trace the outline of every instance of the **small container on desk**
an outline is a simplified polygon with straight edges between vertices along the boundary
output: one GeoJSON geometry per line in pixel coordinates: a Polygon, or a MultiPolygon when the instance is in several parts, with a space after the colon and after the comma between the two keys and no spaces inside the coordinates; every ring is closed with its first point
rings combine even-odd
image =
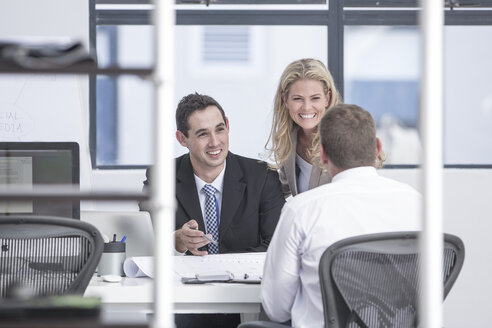
{"type": "Polygon", "coordinates": [[[120,241],[116,241],[116,235],[114,235],[113,241],[104,244],[104,248],[103,253],[100,260],[98,268],[98,275],[102,276],[105,275],[115,275],[124,276],[123,265],[126,258],[126,248],[125,237],[120,241]]]}

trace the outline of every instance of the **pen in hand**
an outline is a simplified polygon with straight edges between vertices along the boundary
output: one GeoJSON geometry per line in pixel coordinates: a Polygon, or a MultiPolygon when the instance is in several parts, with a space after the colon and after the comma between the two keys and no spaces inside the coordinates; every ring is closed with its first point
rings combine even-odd
{"type": "Polygon", "coordinates": [[[212,239],[206,235],[204,233],[203,237],[211,243],[217,246],[218,246],[218,242],[212,239]]]}
{"type": "MultiPolygon", "coordinates": [[[[211,243],[217,246],[218,246],[218,242],[212,239],[205,234],[203,234],[203,236],[201,237],[203,237],[211,243]]],[[[189,224],[188,227],[193,230],[198,230],[198,228],[192,228],[189,224]]]]}

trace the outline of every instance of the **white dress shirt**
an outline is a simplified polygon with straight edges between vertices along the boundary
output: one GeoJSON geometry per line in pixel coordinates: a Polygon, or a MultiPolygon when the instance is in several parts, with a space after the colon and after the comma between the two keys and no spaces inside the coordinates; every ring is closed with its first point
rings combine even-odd
{"type": "Polygon", "coordinates": [[[267,314],[274,321],[283,322],[291,319],[293,327],[324,327],[323,307],[318,272],[319,261],[324,251],[335,242],[348,237],[365,234],[407,230],[419,230],[421,225],[421,195],[410,186],[378,175],[374,167],[360,167],[341,172],[334,177],[331,184],[326,184],[298,195],[284,205],[280,219],[267,252],[261,288],[262,303],[267,314]]]}

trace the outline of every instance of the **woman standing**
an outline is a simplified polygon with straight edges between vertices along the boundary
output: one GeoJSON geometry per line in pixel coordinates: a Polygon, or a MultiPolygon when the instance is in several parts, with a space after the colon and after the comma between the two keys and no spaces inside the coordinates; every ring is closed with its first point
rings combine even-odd
{"type": "Polygon", "coordinates": [[[341,98],[335,86],[334,81],[329,71],[321,61],[314,59],[301,59],[293,62],[286,67],[281,77],[275,97],[273,119],[270,135],[266,146],[273,156],[275,164],[270,165],[276,169],[280,169],[279,174],[283,189],[284,197],[292,196],[305,191],[330,182],[331,178],[319,162],[319,151],[320,139],[318,129],[318,125],[327,109],[341,102],[341,98]],[[271,140],[271,147],[267,146],[271,140]]]}

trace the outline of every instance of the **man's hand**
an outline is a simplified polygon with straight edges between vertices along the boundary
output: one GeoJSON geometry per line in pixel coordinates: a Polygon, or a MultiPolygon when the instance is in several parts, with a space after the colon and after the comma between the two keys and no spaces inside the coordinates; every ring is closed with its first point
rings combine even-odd
{"type": "MultiPolygon", "coordinates": [[[[194,255],[206,255],[209,253],[206,251],[199,251],[198,249],[208,244],[210,242],[204,238],[204,232],[198,230],[198,224],[195,220],[191,220],[186,223],[179,229],[175,233],[175,245],[176,251],[182,253],[188,250],[194,255]]],[[[207,235],[210,237],[212,235],[207,235]]]]}

